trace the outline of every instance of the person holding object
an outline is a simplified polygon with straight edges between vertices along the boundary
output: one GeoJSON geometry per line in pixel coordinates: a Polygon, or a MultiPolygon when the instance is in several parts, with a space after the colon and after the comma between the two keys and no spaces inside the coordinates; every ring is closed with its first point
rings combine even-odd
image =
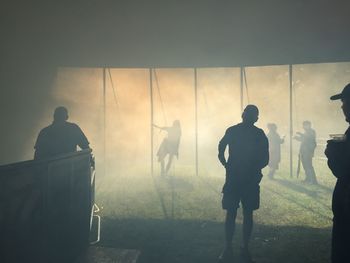
{"type": "Polygon", "coordinates": [[[224,251],[219,258],[220,262],[231,262],[233,257],[232,242],[235,229],[235,222],[238,208],[240,203],[242,203],[243,209],[243,242],[240,255],[244,262],[253,262],[248,247],[252,231],[253,223],[253,211],[259,208],[260,202],[260,188],[259,184],[262,178],[261,169],[268,165],[269,157],[268,140],[263,130],[253,125],[258,119],[259,111],[255,105],[247,105],[242,114],[242,122],[227,129],[218,146],[218,158],[221,163],[226,169],[226,178],[223,190],[222,208],[226,210],[225,231],[226,242],[224,251]],[[225,150],[228,145],[229,149],[229,155],[227,161],[225,157],[225,150]]]}
{"type": "MultiPolygon", "coordinates": [[[[333,194],[332,205],[333,217],[332,240],[332,246],[331,259],[332,263],[346,263],[350,262],[350,136],[350,129],[349,127],[343,136],[331,136],[334,138],[326,142],[328,143],[325,152],[328,159],[328,165],[334,175],[337,179],[333,194]]],[[[340,94],[335,95],[330,98],[332,100],[341,100],[342,104],[342,110],[346,120],[346,122],[350,123],[350,83],[348,83],[340,94]]]]}
{"type": "Polygon", "coordinates": [[[298,132],[294,139],[301,142],[299,156],[301,162],[305,172],[305,178],[304,182],[307,183],[313,184],[317,184],[317,181],[315,172],[312,161],[313,161],[314,153],[316,146],[317,146],[316,141],[316,134],[315,130],[311,128],[311,122],[306,120],[307,121],[303,121],[303,125],[304,133],[298,132]]]}
{"type": "Polygon", "coordinates": [[[179,151],[179,147],[181,135],[181,128],[180,121],[176,119],[171,127],[161,127],[154,124],[152,125],[155,127],[165,131],[168,133],[166,138],[163,139],[162,143],[161,143],[157,153],[158,158],[158,162],[160,162],[161,166],[161,175],[163,176],[167,175],[167,174],[170,169],[174,155],[178,158],[179,151]],[[169,160],[165,168],[165,162],[164,160],[167,155],[169,155],[168,159],[169,160]]]}

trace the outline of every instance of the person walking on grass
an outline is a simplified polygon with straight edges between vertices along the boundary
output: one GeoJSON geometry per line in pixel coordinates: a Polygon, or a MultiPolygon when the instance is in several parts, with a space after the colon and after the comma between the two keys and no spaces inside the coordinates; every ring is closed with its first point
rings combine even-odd
{"type": "Polygon", "coordinates": [[[240,256],[243,261],[247,263],[253,262],[250,255],[249,246],[253,225],[253,211],[259,208],[260,202],[260,188],[259,184],[262,178],[261,169],[267,165],[269,160],[269,155],[268,140],[263,130],[254,125],[258,119],[259,111],[255,105],[247,105],[242,114],[242,122],[227,129],[218,146],[218,156],[219,160],[226,170],[226,179],[223,188],[222,208],[226,210],[225,229],[225,248],[219,259],[220,262],[231,262],[233,257],[232,242],[235,229],[235,222],[238,208],[240,203],[242,203],[243,209],[243,243],[240,252],[240,256]],[[225,150],[228,145],[229,149],[229,155],[227,161],[225,157],[225,150]]]}

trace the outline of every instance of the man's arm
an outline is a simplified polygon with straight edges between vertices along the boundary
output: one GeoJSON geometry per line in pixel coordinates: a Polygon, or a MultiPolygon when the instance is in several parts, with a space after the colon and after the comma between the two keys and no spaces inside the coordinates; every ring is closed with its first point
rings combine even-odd
{"type": "Polygon", "coordinates": [[[259,157],[258,163],[259,169],[261,169],[265,167],[268,164],[269,160],[269,145],[268,140],[264,132],[262,132],[259,146],[259,150],[258,159],[259,157]]]}
{"type": "Polygon", "coordinates": [[[47,143],[45,140],[45,135],[43,131],[44,130],[41,130],[38,135],[34,148],[35,149],[34,156],[34,160],[41,159],[39,158],[44,158],[46,154],[45,151],[45,147],[47,143]]]}
{"type": "Polygon", "coordinates": [[[281,144],[283,144],[285,140],[285,136],[281,137],[283,138],[279,137],[280,143],[281,144]]]}
{"type": "Polygon", "coordinates": [[[300,132],[295,133],[298,134],[293,137],[295,140],[302,142],[301,141],[303,140],[304,134],[303,134],[300,132]]]}
{"type": "Polygon", "coordinates": [[[159,129],[163,130],[168,131],[170,127],[162,127],[155,124],[153,124],[153,126],[159,129]]]}
{"type": "Polygon", "coordinates": [[[77,124],[76,128],[77,126],[77,142],[78,146],[82,149],[87,149],[91,148],[89,146],[89,142],[87,138],[83,132],[77,124]]]}
{"type": "Polygon", "coordinates": [[[225,166],[227,166],[226,165],[225,150],[228,144],[229,140],[229,130],[227,129],[224,136],[223,137],[220,141],[218,145],[218,158],[222,165],[225,166]]]}

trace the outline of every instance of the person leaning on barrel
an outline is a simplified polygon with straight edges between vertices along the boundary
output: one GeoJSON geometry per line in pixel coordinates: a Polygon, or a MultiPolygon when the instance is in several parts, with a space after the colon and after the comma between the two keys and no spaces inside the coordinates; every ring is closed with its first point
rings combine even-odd
{"type": "Polygon", "coordinates": [[[64,107],[61,106],[56,108],[54,112],[52,124],[44,128],[40,131],[35,144],[34,149],[35,147],[34,159],[39,159],[48,158],[63,154],[74,152],[76,151],[78,146],[82,149],[89,149],[89,142],[83,132],[77,124],[68,122],[68,110],[64,107]]]}

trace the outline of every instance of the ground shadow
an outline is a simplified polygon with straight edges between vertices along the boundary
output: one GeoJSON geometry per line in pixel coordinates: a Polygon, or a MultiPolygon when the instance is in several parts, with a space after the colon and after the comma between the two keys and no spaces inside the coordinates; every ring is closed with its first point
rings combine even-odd
{"type": "Polygon", "coordinates": [[[274,179],[275,182],[294,191],[308,195],[308,196],[313,198],[317,198],[317,191],[308,189],[308,188],[296,183],[289,180],[279,179],[275,178],[277,179],[274,179]]]}
{"type": "MultiPolygon", "coordinates": [[[[135,249],[139,249],[141,253],[138,263],[158,262],[177,263],[190,263],[201,262],[203,263],[216,262],[223,245],[223,223],[208,221],[178,220],[143,219],[122,219],[102,218],[101,246],[135,249]]],[[[298,226],[279,226],[255,225],[254,234],[251,246],[254,258],[257,263],[310,263],[312,262],[323,263],[329,262],[330,252],[330,228],[320,229],[298,226]]],[[[238,258],[238,251],[241,235],[241,225],[237,225],[237,233],[234,243],[235,257],[238,258]]]]}
{"type": "MultiPolygon", "coordinates": [[[[305,194],[313,198],[317,198],[317,193],[315,190],[311,190],[307,188],[309,187],[304,186],[299,183],[295,183],[295,182],[288,180],[275,178],[274,181],[297,192],[305,194]]],[[[333,191],[334,190],[326,186],[319,184],[318,184],[314,186],[317,189],[319,189],[328,193],[332,193],[333,191]]]]}

